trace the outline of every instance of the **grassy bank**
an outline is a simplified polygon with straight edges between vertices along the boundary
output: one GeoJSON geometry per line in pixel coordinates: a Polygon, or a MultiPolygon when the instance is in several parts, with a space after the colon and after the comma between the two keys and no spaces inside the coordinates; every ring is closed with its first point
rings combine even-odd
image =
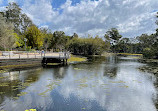
{"type": "Polygon", "coordinates": [[[85,57],[72,55],[71,56],[68,60],[68,63],[77,62],[83,62],[87,61],[87,58],[85,57]]]}
{"type": "Polygon", "coordinates": [[[138,54],[126,53],[117,53],[117,55],[128,56],[143,56],[143,54],[138,54]]]}

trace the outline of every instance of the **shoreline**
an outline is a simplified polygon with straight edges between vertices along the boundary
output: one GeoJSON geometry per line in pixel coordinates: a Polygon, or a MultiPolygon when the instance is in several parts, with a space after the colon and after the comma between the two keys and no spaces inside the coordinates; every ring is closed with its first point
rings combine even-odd
{"type": "Polygon", "coordinates": [[[155,75],[158,80],[158,59],[140,59],[139,61],[146,64],[145,66],[139,67],[139,68],[141,71],[150,73],[155,75]]]}
{"type": "MultiPolygon", "coordinates": [[[[14,70],[22,69],[26,69],[34,67],[42,67],[42,63],[40,62],[36,63],[38,62],[33,63],[32,61],[32,63],[28,63],[24,64],[26,63],[22,64],[13,64],[9,65],[11,64],[8,65],[0,66],[0,74],[3,73],[8,72],[14,70]]],[[[87,57],[83,56],[81,56],[71,55],[71,56],[68,60],[68,64],[78,63],[82,62],[86,62],[88,60],[87,57]]],[[[47,66],[52,66],[50,65],[54,66],[52,65],[58,65],[55,63],[51,63],[47,66]]]]}

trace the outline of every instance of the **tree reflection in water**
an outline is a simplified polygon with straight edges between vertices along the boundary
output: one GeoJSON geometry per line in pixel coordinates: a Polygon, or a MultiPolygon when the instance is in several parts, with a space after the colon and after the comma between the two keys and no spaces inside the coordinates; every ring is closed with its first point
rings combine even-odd
{"type": "Polygon", "coordinates": [[[36,70],[31,71],[33,70],[19,71],[9,72],[2,74],[1,73],[0,84],[1,82],[0,89],[0,94],[1,92],[0,96],[1,100],[0,98],[0,104],[3,103],[3,102],[6,96],[7,97],[11,99],[13,98],[14,99],[19,96],[17,95],[19,94],[25,89],[30,86],[28,85],[32,83],[33,83],[37,81],[38,81],[40,72],[41,72],[41,69],[34,69],[36,70]]]}

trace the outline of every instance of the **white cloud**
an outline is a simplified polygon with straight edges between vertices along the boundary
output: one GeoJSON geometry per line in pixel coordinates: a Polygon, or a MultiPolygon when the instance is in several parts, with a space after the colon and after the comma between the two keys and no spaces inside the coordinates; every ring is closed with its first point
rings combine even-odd
{"type": "Polygon", "coordinates": [[[9,3],[14,2],[18,3],[18,0],[7,0],[8,2],[9,3]]]}
{"type": "MultiPolygon", "coordinates": [[[[86,33],[89,33],[103,35],[108,29],[112,27],[116,27],[120,29],[121,33],[127,36],[136,36],[141,30],[141,33],[148,33],[155,29],[155,22],[154,15],[150,14],[150,12],[156,8],[155,4],[158,3],[156,0],[147,0],[143,1],[131,0],[123,0],[125,1],[119,0],[109,0],[89,1],[83,1],[75,6],[71,6],[71,2],[72,1],[68,0],[67,1],[61,8],[63,9],[63,13],[62,14],[58,16],[58,19],[54,21],[52,26],[58,29],[68,27],[74,31],[82,35],[86,33]],[[149,26],[145,25],[147,24],[151,26],[149,26]]],[[[74,32],[68,31],[66,31],[67,33],[71,34],[74,32]]]]}
{"type": "Polygon", "coordinates": [[[25,1],[23,6],[22,8],[24,12],[28,14],[29,17],[33,20],[35,24],[39,25],[44,24],[50,22],[55,18],[58,13],[59,12],[55,12],[54,13],[53,8],[51,4],[51,1],[50,0],[44,1],[46,0],[38,0],[34,1],[34,2],[33,4],[31,0],[28,1],[25,1]]]}
{"type": "Polygon", "coordinates": [[[3,7],[0,7],[0,11],[1,11],[5,10],[5,6],[1,6],[3,7]]]}

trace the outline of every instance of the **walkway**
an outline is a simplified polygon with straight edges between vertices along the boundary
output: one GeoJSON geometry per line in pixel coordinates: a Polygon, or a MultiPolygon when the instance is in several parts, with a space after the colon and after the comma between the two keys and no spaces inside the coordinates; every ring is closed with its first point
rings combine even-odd
{"type": "Polygon", "coordinates": [[[63,59],[67,59],[71,56],[70,55],[69,53],[61,52],[49,52],[43,53],[35,51],[37,52],[31,52],[17,51],[1,51],[0,54],[0,59],[19,59],[34,58],[45,58],[43,57],[50,58],[54,58],[63,59]]]}

